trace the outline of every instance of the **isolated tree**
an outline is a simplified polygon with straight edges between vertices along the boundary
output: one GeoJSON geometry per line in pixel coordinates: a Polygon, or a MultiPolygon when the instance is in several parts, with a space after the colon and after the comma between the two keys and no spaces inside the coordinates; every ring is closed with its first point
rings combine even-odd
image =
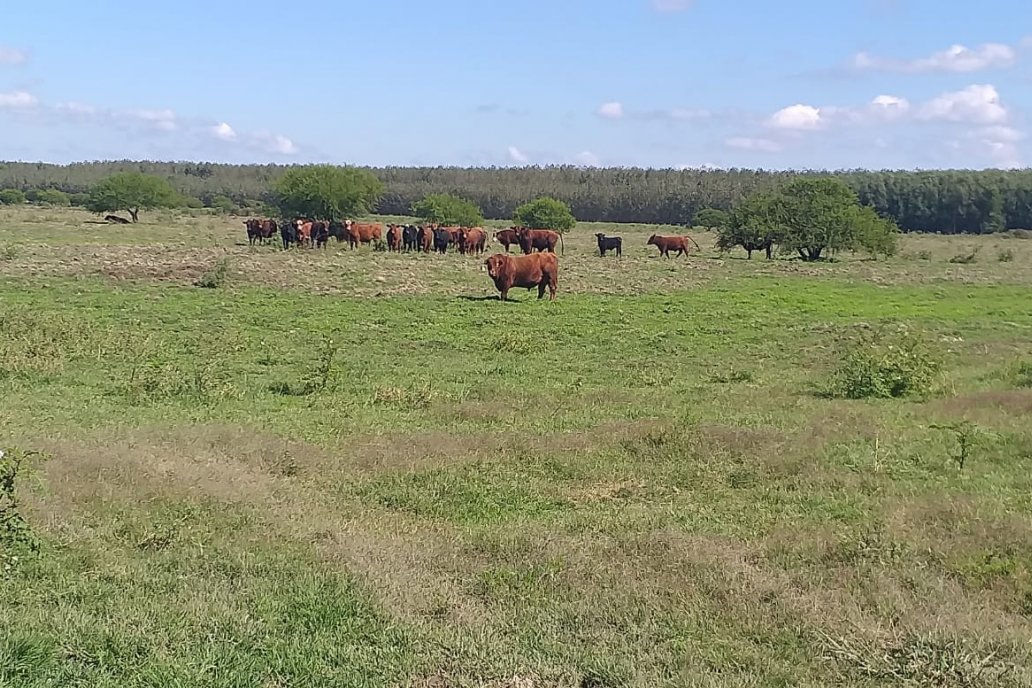
{"type": "Polygon", "coordinates": [[[562,233],[573,228],[577,223],[567,204],[559,200],[549,197],[541,197],[521,205],[514,212],[514,221],[517,225],[533,229],[549,229],[562,233]]]}
{"type": "Polygon", "coordinates": [[[782,252],[796,252],[805,261],[818,261],[827,252],[855,249],[864,225],[870,218],[860,214],[857,194],[839,179],[827,177],[799,177],[783,187],[771,199],[766,227],[774,229],[782,252]]]}
{"type": "Polygon", "coordinates": [[[137,172],[125,172],[112,175],[92,188],[86,206],[91,211],[101,213],[127,210],[133,222],[138,222],[139,211],[160,208],[176,207],[180,199],[178,195],[168,182],[162,178],[137,172]]]}
{"type": "Polygon", "coordinates": [[[713,229],[718,229],[726,227],[730,219],[729,213],[722,210],[710,208],[704,208],[695,214],[693,224],[697,226],[713,229]]]}
{"type": "Polygon", "coordinates": [[[326,165],[312,165],[289,169],[275,182],[276,203],[284,217],[303,217],[326,220],[339,220],[368,213],[374,208],[384,189],[383,185],[375,175],[364,169],[326,165]]]}
{"type": "Polygon", "coordinates": [[[26,196],[21,190],[8,188],[6,189],[0,190],[0,204],[5,205],[23,205],[26,201],[26,196]]]}
{"type": "Polygon", "coordinates": [[[752,251],[765,250],[767,258],[771,257],[773,244],[777,243],[780,229],[777,211],[778,197],[767,192],[753,195],[738,206],[728,215],[728,219],[719,229],[717,247],[722,251],[729,251],[738,245],[747,251],[747,257],[751,259],[752,251]]]}
{"type": "Polygon", "coordinates": [[[412,206],[411,213],[427,222],[453,226],[475,227],[483,225],[484,220],[481,208],[471,201],[448,194],[428,194],[412,206]]]}

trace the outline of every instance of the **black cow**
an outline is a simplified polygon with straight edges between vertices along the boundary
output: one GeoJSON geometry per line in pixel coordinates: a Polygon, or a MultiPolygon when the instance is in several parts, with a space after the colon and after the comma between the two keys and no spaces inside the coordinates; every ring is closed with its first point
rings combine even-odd
{"type": "Polygon", "coordinates": [[[329,235],[334,237],[338,243],[345,241],[346,237],[346,230],[344,224],[336,220],[332,220],[329,224],[329,235]]]}
{"type": "Polygon", "coordinates": [[[451,234],[446,229],[438,228],[433,230],[434,242],[434,250],[440,252],[441,254],[445,254],[451,240],[451,234]]]}
{"type": "Polygon", "coordinates": [[[403,229],[403,249],[406,251],[414,251],[418,250],[418,228],[413,225],[406,225],[403,229]]]}
{"type": "Polygon", "coordinates": [[[608,237],[603,233],[596,233],[599,249],[600,257],[605,255],[606,250],[615,250],[618,257],[622,255],[622,240],[620,236],[608,237]]]}
{"type": "Polygon", "coordinates": [[[282,244],[284,250],[288,249],[292,243],[298,243],[298,230],[295,222],[284,220],[279,225],[282,244]]]}
{"type": "Polygon", "coordinates": [[[313,221],[311,241],[318,248],[325,248],[330,235],[329,226],[330,223],[325,221],[313,221]]]}

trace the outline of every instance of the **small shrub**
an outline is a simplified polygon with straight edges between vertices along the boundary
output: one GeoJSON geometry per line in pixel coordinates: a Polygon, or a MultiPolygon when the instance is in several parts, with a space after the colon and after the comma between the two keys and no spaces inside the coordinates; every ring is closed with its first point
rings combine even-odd
{"type": "Polygon", "coordinates": [[[200,277],[195,285],[202,288],[217,288],[222,286],[226,279],[228,272],[228,262],[226,258],[222,258],[217,263],[215,267],[200,277]]]}
{"type": "Polygon", "coordinates": [[[1025,388],[1032,387],[1032,361],[1022,361],[1015,366],[1014,377],[1014,382],[1016,386],[1025,388]]]}
{"type": "Polygon", "coordinates": [[[922,250],[916,254],[918,259],[924,261],[929,261],[932,259],[932,255],[931,251],[927,250],[922,250]]]}
{"type": "Polygon", "coordinates": [[[997,258],[999,262],[1011,262],[1015,259],[1014,251],[1009,248],[999,252],[997,258]]]}
{"type": "Polygon", "coordinates": [[[710,381],[714,383],[725,384],[730,384],[744,382],[751,382],[755,380],[754,375],[751,371],[738,369],[731,365],[727,370],[715,374],[710,377],[710,381]]]}
{"type": "Polygon", "coordinates": [[[896,337],[890,337],[879,332],[872,335],[864,335],[846,354],[842,363],[834,375],[833,395],[849,399],[882,398],[895,398],[928,393],[936,376],[941,369],[942,363],[924,338],[902,330],[896,337]]]}
{"type": "Polygon", "coordinates": [[[957,453],[952,456],[959,469],[963,469],[974,448],[996,437],[995,433],[988,431],[969,421],[943,424],[932,424],[930,428],[951,432],[955,436],[958,448],[957,453]]]}
{"type": "Polygon", "coordinates": [[[40,542],[20,513],[17,486],[20,478],[24,478],[30,467],[30,462],[41,457],[37,452],[25,451],[16,448],[0,449],[0,576],[10,573],[18,564],[21,558],[27,553],[39,551],[40,542]]]}
{"type": "Polygon", "coordinates": [[[974,247],[969,254],[958,254],[949,259],[949,262],[955,264],[972,264],[977,262],[977,255],[979,252],[981,247],[974,247]]]}
{"type": "Polygon", "coordinates": [[[0,205],[22,205],[26,203],[26,195],[21,191],[17,189],[11,189],[10,188],[0,190],[0,205]]]}
{"type": "Polygon", "coordinates": [[[19,252],[18,247],[12,244],[1,246],[0,249],[0,262],[10,262],[17,258],[19,252]]]}

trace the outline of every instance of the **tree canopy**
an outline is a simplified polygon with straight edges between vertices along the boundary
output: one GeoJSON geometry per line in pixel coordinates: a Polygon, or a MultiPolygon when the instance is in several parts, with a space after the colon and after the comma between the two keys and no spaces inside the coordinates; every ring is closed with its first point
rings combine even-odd
{"type": "MultiPolygon", "coordinates": [[[[773,190],[797,178],[835,177],[857,192],[861,204],[873,207],[881,216],[893,219],[903,231],[940,232],[944,234],[977,233],[1032,227],[1032,169],[1006,170],[845,170],[836,172],[727,169],[584,168],[571,166],[468,168],[443,166],[362,168],[380,180],[385,190],[371,210],[380,214],[403,215],[410,213],[413,204],[429,194],[449,193],[477,203],[488,220],[510,220],[519,204],[544,195],[566,202],[578,221],[683,224],[689,219],[703,225],[695,216],[703,209],[730,211],[754,193],[773,190]]],[[[266,164],[235,164],[120,160],[61,164],[0,162],[0,187],[22,190],[50,187],[72,194],[75,205],[82,203],[73,195],[86,192],[99,181],[118,172],[142,172],[168,179],[179,193],[201,199],[209,208],[216,196],[226,195],[240,208],[258,208],[260,203],[277,205],[276,182],[297,166],[266,164]]]]}
{"type": "Polygon", "coordinates": [[[133,222],[137,222],[140,210],[177,206],[181,199],[168,182],[162,178],[137,172],[125,172],[112,175],[92,188],[86,206],[90,211],[100,213],[124,210],[128,211],[133,222]]]}
{"type": "Polygon", "coordinates": [[[576,220],[567,204],[554,198],[548,197],[541,197],[518,206],[514,214],[514,220],[517,225],[534,229],[549,229],[562,233],[571,229],[576,225],[576,220]]]}
{"type": "Polygon", "coordinates": [[[451,226],[476,227],[485,224],[481,209],[474,202],[448,194],[429,194],[412,206],[411,213],[427,222],[451,226]]]}
{"type": "Polygon", "coordinates": [[[693,224],[697,226],[713,229],[718,229],[726,226],[729,221],[729,213],[722,210],[711,208],[704,208],[695,214],[693,224]]]}
{"type": "Polygon", "coordinates": [[[734,210],[728,226],[722,233],[717,243],[723,250],[739,244],[751,252],[770,242],[777,243],[782,252],[797,253],[805,261],[817,261],[828,252],[864,249],[876,255],[895,252],[897,228],[894,222],[881,217],[873,208],[860,205],[857,194],[842,181],[834,178],[804,177],[795,179],[778,190],[753,195],[734,210]]]}
{"type": "Polygon", "coordinates": [[[283,215],[290,217],[298,216],[326,220],[338,220],[370,213],[375,207],[384,189],[383,184],[369,171],[353,167],[342,167],[330,165],[311,165],[288,169],[275,183],[276,203],[283,215]]]}

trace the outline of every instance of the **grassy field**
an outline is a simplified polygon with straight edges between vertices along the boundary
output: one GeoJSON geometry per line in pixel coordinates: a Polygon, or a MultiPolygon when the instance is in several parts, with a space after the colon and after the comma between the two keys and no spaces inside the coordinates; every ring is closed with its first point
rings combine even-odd
{"type": "Polygon", "coordinates": [[[0,208],[0,443],[9,458],[35,451],[15,483],[24,529],[0,495],[0,686],[414,686],[1026,686],[1032,679],[1032,242],[1016,237],[905,236],[899,257],[874,262],[852,254],[818,265],[717,253],[708,232],[692,232],[704,250],[688,259],[661,259],[644,244],[653,227],[581,224],[567,239],[555,304],[516,289],[514,303],[501,303],[477,257],[396,255],[331,246],[327,251],[248,247],[241,218],[150,214],[140,226],[97,226],[85,212],[0,208]],[[853,402],[829,394],[832,376],[857,336],[900,325],[919,333],[944,363],[926,396],[853,402]],[[625,237],[623,259],[593,255],[595,230],[625,237]]]}

